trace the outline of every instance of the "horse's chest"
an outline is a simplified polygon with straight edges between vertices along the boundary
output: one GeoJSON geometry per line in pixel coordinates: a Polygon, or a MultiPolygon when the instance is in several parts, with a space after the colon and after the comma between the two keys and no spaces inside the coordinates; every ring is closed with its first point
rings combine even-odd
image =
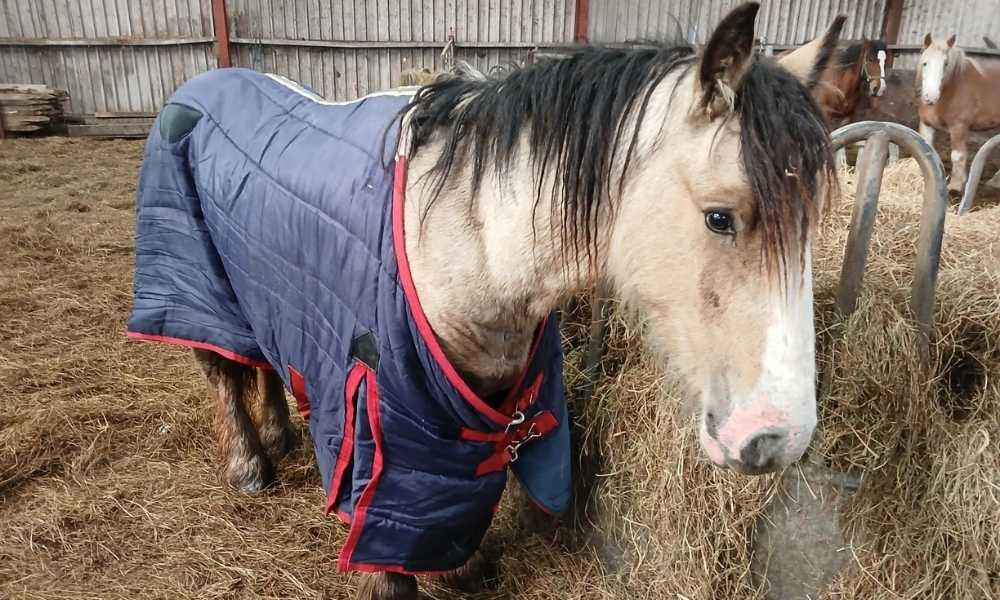
{"type": "Polygon", "coordinates": [[[932,105],[920,104],[918,111],[920,121],[939,129],[946,129],[948,124],[945,120],[938,104],[932,105]]]}

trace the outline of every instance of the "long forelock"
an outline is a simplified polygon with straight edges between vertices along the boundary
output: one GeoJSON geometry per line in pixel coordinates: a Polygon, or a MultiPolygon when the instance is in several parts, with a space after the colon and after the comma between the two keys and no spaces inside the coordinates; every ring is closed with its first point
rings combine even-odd
{"type": "Polygon", "coordinates": [[[523,138],[527,140],[531,166],[538,182],[535,200],[536,208],[546,192],[545,185],[555,181],[552,200],[553,216],[561,217],[562,248],[585,249],[589,258],[596,242],[598,212],[604,207],[613,211],[613,200],[619,196],[636,149],[638,134],[653,89],[670,73],[694,60],[694,49],[686,45],[649,44],[640,48],[587,47],[569,52],[567,58],[553,59],[500,74],[471,76],[464,73],[440,79],[421,89],[413,102],[402,110],[411,126],[409,154],[413,154],[433,139],[444,142],[426,181],[431,187],[430,201],[425,205],[423,217],[428,213],[453,169],[468,160],[471,168],[472,199],[489,170],[507,172],[523,138]]]}
{"type": "MultiPolygon", "coordinates": [[[[967,56],[964,50],[956,44],[949,48],[944,42],[935,41],[933,45],[926,50],[921,55],[921,61],[925,52],[932,49],[945,55],[947,62],[947,67],[942,71],[941,85],[942,87],[953,78],[960,75],[968,68],[973,68],[981,70],[977,62],[967,56]]],[[[915,71],[915,86],[917,90],[921,90],[923,81],[923,70],[920,64],[915,71]]]]}
{"type": "Polygon", "coordinates": [[[792,75],[770,60],[760,59],[748,69],[737,88],[736,109],[740,127],[740,151],[742,163],[751,188],[753,217],[750,230],[759,232],[765,267],[785,282],[792,268],[801,270],[804,264],[808,239],[826,203],[827,196],[836,185],[836,175],[828,131],[818,107],[808,89],[792,75]]]}

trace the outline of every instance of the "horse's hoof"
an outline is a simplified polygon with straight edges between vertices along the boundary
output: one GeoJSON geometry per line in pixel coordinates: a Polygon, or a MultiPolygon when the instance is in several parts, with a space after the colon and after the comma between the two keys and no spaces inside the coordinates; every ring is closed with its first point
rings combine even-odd
{"type": "Polygon", "coordinates": [[[225,474],[225,480],[230,486],[243,492],[252,494],[261,492],[275,483],[276,479],[276,471],[270,460],[265,456],[253,456],[248,459],[242,460],[231,460],[225,474]]]}
{"type": "Polygon", "coordinates": [[[481,551],[477,551],[462,567],[440,576],[441,584],[468,595],[486,591],[492,591],[497,589],[499,585],[499,566],[497,561],[486,558],[481,551]]]}
{"type": "Polygon", "coordinates": [[[418,588],[416,578],[411,575],[406,575],[384,572],[366,574],[362,576],[358,589],[357,600],[418,600],[418,588]]]}
{"type": "Polygon", "coordinates": [[[299,446],[300,442],[300,437],[295,429],[290,426],[284,427],[262,428],[260,432],[261,442],[272,459],[279,460],[286,456],[299,446]]]}

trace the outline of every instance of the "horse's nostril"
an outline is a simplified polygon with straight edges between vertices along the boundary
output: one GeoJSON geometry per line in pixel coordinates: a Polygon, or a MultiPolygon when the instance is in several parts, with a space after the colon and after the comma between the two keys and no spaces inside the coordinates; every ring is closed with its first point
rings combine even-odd
{"type": "Polygon", "coordinates": [[[704,418],[706,431],[710,437],[717,440],[717,432],[718,424],[717,417],[715,413],[711,411],[707,411],[704,418]]]}
{"type": "Polygon", "coordinates": [[[770,432],[754,436],[746,443],[740,451],[740,461],[747,467],[754,470],[764,471],[772,469],[775,465],[785,443],[786,437],[784,433],[770,432]]]}

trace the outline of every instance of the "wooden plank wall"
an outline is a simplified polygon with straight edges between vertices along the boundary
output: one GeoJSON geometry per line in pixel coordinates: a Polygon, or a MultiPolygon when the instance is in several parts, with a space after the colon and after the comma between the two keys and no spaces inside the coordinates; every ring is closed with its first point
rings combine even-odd
{"type": "Polygon", "coordinates": [[[455,57],[483,70],[526,61],[529,51],[536,46],[565,45],[573,42],[575,0],[392,0],[355,2],[351,0],[228,0],[234,65],[282,73],[311,87],[324,96],[342,101],[400,84],[400,72],[413,68],[434,70],[441,67],[441,52],[452,37],[455,44],[455,57]]]}
{"type": "MultiPolygon", "coordinates": [[[[453,42],[455,59],[465,61],[484,71],[527,60],[532,50],[573,44],[578,0],[226,0],[233,65],[280,73],[300,81],[329,99],[346,100],[399,84],[405,69],[440,69],[442,49],[453,42]]],[[[70,92],[69,112],[91,114],[97,112],[155,112],[182,82],[217,65],[211,0],[0,0],[0,82],[44,84],[70,92]]],[[[618,42],[679,34],[695,43],[702,42],[713,24],[739,0],[585,0],[590,9],[586,33],[591,42],[618,42]]],[[[847,37],[878,36],[886,0],[802,0],[764,0],[757,32],[773,44],[797,44],[819,33],[837,11],[849,14],[847,37]]],[[[1000,41],[1000,11],[995,10],[997,0],[972,0],[958,4],[945,0],[905,0],[899,44],[919,44],[925,31],[958,32],[960,45],[980,46],[983,34],[1000,41]]],[[[902,61],[914,61],[911,52],[902,61]]]]}
{"type": "Polygon", "coordinates": [[[39,83],[67,90],[71,97],[68,111],[76,113],[113,112],[155,112],[174,89],[190,77],[215,66],[210,0],[4,0],[0,5],[0,82],[39,83]]]}

